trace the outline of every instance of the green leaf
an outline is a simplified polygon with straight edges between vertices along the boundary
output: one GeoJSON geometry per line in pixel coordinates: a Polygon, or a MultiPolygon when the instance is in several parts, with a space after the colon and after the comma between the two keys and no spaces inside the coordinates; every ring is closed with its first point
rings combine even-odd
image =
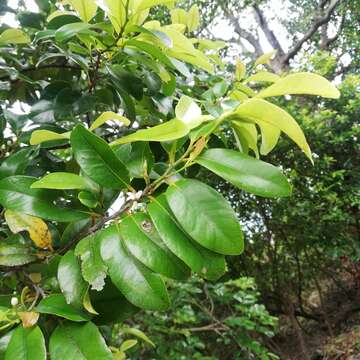
{"type": "Polygon", "coordinates": [[[189,130],[187,126],[180,120],[174,119],[164,123],[147,129],[143,129],[139,130],[132,134],[123,137],[118,139],[111,143],[111,145],[122,144],[137,141],[156,141],[158,142],[175,140],[180,138],[188,134],[189,130]]]}
{"type": "Polygon", "coordinates": [[[85,190],[89,189],[89,185],[86,179],[76,174],[71,173],[59,172],[51,173],[45,176],[39,180],[34,182],[31,186],[31,188],[60,189],[66,190],[69,189],[80,189],[85,190]]]}
{"type": "Polygon", "coordinates": [[[126,298],[131,303],[141,308],[149,310],[164,310],[168,308],[169,304],[169,300],[166,288],[160,276],[153,273],[129,254],[123,243],[118,225],[114,225],[101,232],[102,243],[101,244],[101,255],[103,259],[108,267],[110,276],[113,282],[126,298]]]}
{"type": "Polygon", "coordinates": [[[111,351],[107,346],[97,327],[93,323],[89,322],[85,324],[64,323],[59,325],[51,335],[49,347],[51,360],[93,360],[97,359],[106,360],[111,360],[113,359],[111,351]]]}
{"type": "Polygon", "coordinates": [[[83,299],[88,287],[82,277],[80,263],[75,255],[73,250],[69,250],[61,259],[58,268],[57,276],[61,290],[66,300],[67,304],[71,305],[77,308],[81,308],[83,303],[83,299]]]}
{"type": "Polygon", "coordinates": [[[46,353],[45,340],[43,334],[38,326],[26,329],[21,326],[18,326],[13,333],[6,352],[5,356],[5,360],[46,360],[46,353]]]}
{"type": "Polygon", "coordinates": [[[104,288],[107,268],[103,262],[100,253],[100,243],[101,237],[97,234],[86,237],[81,240],[77,245],[75,249],[75,255],[80,257],[81,261],[81,270],[83,278],[90,284],[92,289],[100,291],[104,288]]]}
{"type": "Polygon", "coordinates": [[[329,98],[340,98],[340,93],[337,88],[326,79],[319,75],[311,73],[301,72],[288,75],[275,82],[274,84],[263,90],[256,95],[256,97],[261,98],[291,94],[305,94],[316,95],[329,98]]]}
{"type": "Polygon", "coordinates": [[[38,148],[34,147],[25,147],[14,153],[8,157],[3,160],[0,167],[0,179],[10,176],[24,173],[25,170],[39,154],[38,148]]]}
{"type": "Polygon", "coordinates": [[[13,333],[13,329],[12,331],[7,332],[3,335],[0,338],[0,360],[4,360],[5,358],[5,356],[6,350],[11,339],[13,333]]]}
{"type": "Polygon", "coordinates": [[[109,72],[115,81],[114,84],[119,87],[124,91],[132,95],[136,100],[141,100],[143,96],[143,85],[142,80],[134,75],[134,74],[123,69],[122,65],[113,65],[108,67],[109,72]]]}
{"type": "Polygon", "coordinates": [[[136,328],[135,328],[124,327],[119,330],[123,333],[135,336],[144,341],[150,345],[155,348],[156,347],[155,345],[149,338],[145,333],[140,330],[136,328]]]}
{"type": "Polygon", "coordinates": [[[233,210],[226,200],[215,190],[200,181],[187,179],[182,179],[171,185],[166,192],[166,196],[169,206],[180,225],[193,239],[206,248],[215,252],[226,255],[239,255],[243,250],[243,236],[239,222],[233,210]]]}
{"type": "Polygon", "coordinates": [[[36,130],[31,133],[30,143],[31,145],[35,145],[39,144],[43,142],[57,140],[68,140],[70,137],[70,132],[61,133],[57,133],[49,130],[36,130]]]}
{"type": "Polygon", "coordinates": [[[110,120],[116,120],[122,123],[127,126],[130,125],[130,120],[129,120],[123,116],[122,116],[111,111],[105,111],[107,112],[103,112],[92,124],[89,129],[91,131],[99,127],[106,122],[110,120]]]}
{"type": "Polygon", "coordinates": [[[290,196],[291,192],[291,187],[286,178],[278,168],[272,165],[233,150],[225,149],[209,149],[201,154],[195,161],[202,166],[208,169],[229,182],[238,187],[257,195],[267,197],[283,197],[290,196]]]}
{"type": "Polygon", "coordinates": [[[95,0],[68,0],[68,2],[77,12],[81,18],[84,22],[88,22],[95,16],[97,9],[97,5],[95,0]]]}
{"type": "Polygon", "coordinates": [[[82,125],[77,125],[71,134],[71,143],[75,158],[83,171],[94,181],[103,186],[117,189],[126,188],[130,182],[127,170],[125,166],[116,156],[110,147],[104,140],[88,131],[82,125]]]}
{"type": "Polygon", "coordinates": [[[94,322],[100,325],[118,323],[120,323],[136,314],[140,309],[129,302],[126,299],[120,291],[108,280],[107,280],[104,288],[100,291],[91,291],[90,294],[91,301],[95,310],[99,313],[99,316],[95,317],[94,322]]]}
{"type": "Polygon", "coordinates": [[[41,300],[39,304],[35,308],[36,312],[47,314],[54,315],[73,321],[79,322],[84,321],[90,321],[90,316],[84,312],[66,303],[65,297],[61,294],[53,294],[41,300]]]}
{"type": "Polygon", "coordinates": [[[93,25],[81,22],[77,22],[73,23],[67,24],[59,28],[55,33],[55,40],[58,42],[64,42],[69,40],[76,35],[80,34],[85,35],[94,35],[94,36],[98,35],[97,33],[91,30],[90,29],[95,26],[93,25]]]}
{"type": "Polygon", "coordinates": [[[163,194],[151,201],[147,208],[147,209],[153,223],[161,238],[169,249],[195,272],[207,279],[215,280],[222,276],[225,272],[225,260],[224,256],[217,254],[206,249],[199,245],[187,236],[180,227],[171,212],[167,203],[165,195],[163,194]]]}
{"type": "Polygon", "coordinates": [[[120,225],[120,232],[126,247],[134,257],[135,257],[150,269],[167,277],[180,280],[186,279],[190,275],[190,271],[184,263],[172,253],[168,249],[159,236],[149,217],[143,213],[136,213],[123,219],[120,225]]]}
{"type": "Polygon", "coordinates": [[[31,189],[31,185],[38,179],[32,177],[22,176],[13,176],[0,180],[0,204],[5,208],[24,213],[30,215],[40,217],[44,219],[52,220],[62,222],[69,222],[83,219],[89,216],[88,213],[68,208],[61,208],[52,204],[53,197],[48,190],[36,189],[31,189]]]}
{"type": "Polygon", "coordinates": [[[29,247],[25,246],[21,244],[8,244],[2,243],[0,246],[0,266],[18,266],[26,264],[34,261],[38,258],[33,254],[31,254],[29,247]]]}
{"type": "Polygon", "coordinates": [[[30,43],[31,41],[30,37],[21,30],[19,29],[5,29],[0,35],[0,45],[4,44],[6,45],[11,43],[14,44],[23,44],[30,43]]]}
{"type": "Polygon", "coordinates": [[[238,81],[242,80],[246,73],[246,65],[239,59],[236,60],[235,75],[235,79],[238,81]]]}
{"type": "Polygon", "coordinates": [[[119,33],[125,24],[126,20],[126,10],[125,5],[123,1],[115,0],[104,0],[102,6],[102,3],[99,3],[99,6],[103,8],[103,10],[107,13],[112,24],[116,32],[119,33]]]}
{"type": "Polygon", "coordinates": [[[236,117],[251,122],[259,124],[264,123],[268,123],[278,128],[286,134],[304,151],[308,158],[312,161],[311,151],[304,135],[300,127],[289,113],[277,106],[264,100],[254,98],[245,102],[238,107],[235,112],[236,117]]]}
{"type": "Polygon", "coordinates": [[[175,2],[178,0],[141,0],[137,10],[140,11],[159,5],[170,4],[175,2]]]}
{"type": "Polygon", "coordinates": [[[85,206],[89,208],[95,208],[99,205],[99,201],[97,199],[94,195],[94,194],[88,191],[81,191],[80,193],[79,191],[78,197],[79,201],[85,206]]]}

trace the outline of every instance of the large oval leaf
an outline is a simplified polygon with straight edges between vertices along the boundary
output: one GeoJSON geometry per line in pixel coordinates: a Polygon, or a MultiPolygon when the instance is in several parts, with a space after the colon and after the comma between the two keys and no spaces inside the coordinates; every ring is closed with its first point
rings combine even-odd
{"type": "Polygon", "coordinates": [[[226,265],[224,256],[213,252],[206,249],[195,242],[186,235],[177,223],[169,208],[164,193],[151,202],[147,208],[154,225],[160,236],[169,249],[195,272],[207,279],[215,280],[222,276],[225,273],[226,265]]]}
{"type": "Polygon", "coordinates": [[[27,264],[36,260],[37,258],[35,254],[32,254],[30,248],[24,245],[20,244],[10,244],[2,243],[0,246],[0,265],[5,266],[17,266],[27,264]]]}
{"type": "Polygon", "coordinates": [[[119,189],[127,187],[130,182],[128,172],[124,164],[116,156],[110,147],[104,140],[88,131],[83,126],[79,125],[72,131],[70,139],[75,158],[82,169],[90,178],[99,184],[106,187],[119,189]]]}
{"type": "Polygon", "coordinates": [[[147,129],[143,129],[139,130],[132,134],[123,137],[118,139],[111,143],[111,145],[122,144],[137,141],[156,141],[158,142],[175,140],[180,138],[188,134],[189,130],[183,121],[176,119],[174,119],[167,122],[147,129]]]}
{"type": "Polygon", "coordinates": [[[79,189],[86,190],[90,187],[86,179],[76,174],[64,172],[54,172],[56,173],[51,173],[45,176],[39,180],[34,182],[31,186],[31,188],[61,189],[65,190],[70,189],[79,189]]]}
{"type": "Polygon", "coordinates": [[[337,88],[326,79],[321,76],[316,74],[303,72],[291,74],[286,76],[277,81],[272,85],[263,90],[256,95],[256,97],[261,98],[291,94],[305,94],[316,95],[329,98],[340,98],[340,93],[337,88]]]}
{"type": "Polygon", "coordinates": [[[159,236],[149,217],[143,213],[137,213],[123,219],[120,225],[121,236],[123,237],[125,245],[132,255],[153,271],[168,277],[181,280],[186,279],[190,274],[188,267],[168,249],[159,236]]]}
{"type": "Polygon", "coordinates": [[[40,313],[55,315],[73,321],[79,322],[84,321],[90,321],[90,316],[84,312],[66,303],[65,297],[61,294],[53,294],[41,300],[39,304],[36,306],[35,310],[40,313]]]}
{"type": "Polygon", "coordinates": [[[267,197],[284,197],[291,195],[291,187],[288,182],[287,179],[277,167],[233,150],[225,149],[209,149],[201,154],[196,160],[196,162],[238,187],[257,195],[267,197]]]}
{"type": "Polygon", "coordinates": [[[82,306],[84,297],[88,287],[85,281],[83,280],[81,272],[80,263],[77,257],[75,256],[74,251],[70,250],[61,258],[58,268],[57,276],[61,290],[65,297],[67,303],[77,308],[81,308],[82,306]]]}
{"type": "Polygon", "coordinates": [[[13,333],[5,354],[5,360],[46,360],[46,350],[44,337],[39,327],[37,326],[30,328],[25,329],[21,326],[18,326],[13,333]]]}
{"type": "Polygon", "coordinates": [[[92,360],[96,359],[107,360],[112,360],[113,358],[111,351],[107,346],[97,327],[93,323],[89,322],[85,324],[65,323],[58,326],[52,334],[50,338],[50,344],[49,344],[51,360],[92,360]]]}
{"type": "Polygon", "coordinates": [[[61,208],[52,204],[53,197],[49,191],[38,189],[32,189],[30,188],[33,182],[38,179],[25,176],[13,176],[0,180],[0,204],[5,208],[50,220],[62,222],[68,222],[80,220],[88,217],[88,213],[77,210],[68,208],[61,208]]]}
{"type": "Polygon", "coordinates": [[[183,179],[176,182],[169,187],[166,193],[168,203],[174,215],[184,230],[197,242],[208,249],[221,254],[228,255],[239,255],[243,250],[243,236],[239,222],[234,212],[226,200],[215,190],[200,181],[187,179],[183,179]]]}
{"type": "Polygon", "coordinates": [[[114,284],[123,294],[129,302],[141,308],[151,310],[163,310],[168,308],[169,304],[169,300],[166,288],[160,276],[152,272],[138,261],[137,259],[133,258],[123,244],[118,225],[114,225],[101,232],[102,241],[101,246],[101,255],[103,259],[108,267],[110,276],[114,284]]]}

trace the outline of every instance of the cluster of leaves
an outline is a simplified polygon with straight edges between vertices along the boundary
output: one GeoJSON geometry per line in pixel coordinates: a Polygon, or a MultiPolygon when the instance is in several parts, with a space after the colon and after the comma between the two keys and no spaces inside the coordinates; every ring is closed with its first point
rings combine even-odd
{"type": "MultiPolygon", "coordinates": [[[[238,359],[250,359],[254,357],[261,359],[277,359],[277,356],[272,353],[263,345],[263,338],[273,337],[277,327],[277,319],[269,314],[263,305],[259,305],[259,294],[256,289],[254,280],[250,278],[241,278],[215,284],[209,284],[198,278],[194,278],[187,282],[180,284],[173,284],[170,289],[174,299],[171,311],[153,314],[147,313],[135,316],[133,320],[144,330],[151,335],[157,345],[155,350],[151,351],[145,348],[132,352],[131,357],[135,359],[149,358],[155,354],[157,358],[178,359],[184,360],[190,357],[199,360],[212,360],[226,358],[231,354],[231,358],[238,359]]],[[[116,338],[119,333],[115,327],[114,332],[116,338]]]]}
{"type": "MultiPolygon", "coordinates": [[[[192,22],[163,25],[157,21],[145,22],[151,6],[173,3],[167,0],[131,0],[124,2],[105,0],[99,9],[95,1],[68,0],[65,11],[61,6],[49,15],[45,29],[7,29],[0,34],[0,54],[5,62],[0,68],[2,108],[3,147],[6,157],[0,165],[0,203],[3,209],[0,255],[3,300],[6,307],[0,328],[13,331],[2,339],[4,359],[45,359],[48,351],[52,359],[78,359],[80,352],[84,359],[123,357],[129,343],[119,349],[108,346],[96,325],[121,322],[139,310],[166,310],[170,304],[165,282],[169,279],[186,280],[193,271],[205,279],[216,280],[226,271],[225,255],[239,255],[243,250],[243,234],[235,212],[221,194],[201,181],[192,179],[191,172],[200,167],[208,169],[236,187],[263,197],[282,197],[291,195],[291,186],[279,168],[247,155],[248,149],[256,151],[253,144],[259,128],[262,136],[261,154],[268,154],[277,144],[281,131],[287,135],[312,159],[310,148],[300,127],[291,115],[265,98],[290,94],[312,94],[332,98],[340,96],[338,90],[323,77],[310,73],[286,74],[282,77],[265,71],[256,72],[272,55],[262,56],[249,70],[239,61],[232,81],[224,81],[213,73],[219,68],[218,43],[189,37],[198,21],[198,12],[191,9],[192,22]],[[219,141],[228,131],[233,131],[241,151],[226,148],[226,143],[219,141]],[[17,115],[10,107],[20,103],[29,106],[27,114],[17,115]],[[248,83],[265,82],[272,84],[258,91],[248,83]],[[21,294],[21,302],[14,295],[21,294]]],[[[183,17],[173,15],[173,21],[182,21],[183,17]]]]}

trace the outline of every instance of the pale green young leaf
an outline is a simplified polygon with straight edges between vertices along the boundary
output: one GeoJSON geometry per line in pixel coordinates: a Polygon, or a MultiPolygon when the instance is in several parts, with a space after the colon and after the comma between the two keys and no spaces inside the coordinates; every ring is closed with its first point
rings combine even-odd
{"type": "Polygon", "coordinates": [[[244,63],[239,59],[238,58],[236,62],[235,79],[238,81],[242,80],[246,73],[246,67],[244,63]]]}
{"type": "Polygon", "coordinates": [[[255,62],[255,66],[264,64],[268,64],[271,59],[276,53],[278,51],[274,50],[272,51],[271,51],[260,56],[260,58],[259,56],[255,62]]]}
{"type": "Polygon", "coordinates": [[[191,130],[201,124],[202,120],[201,116],[202,112],[200,108],[192,98],[184,95],[180,99],[175,109],[176,118],[182,120],[191,130]]]}
{"type": "Polygon", "coordinates": [[[232,115],[242,120],[249,122],[260,124],[265,122],[276,127],[287,135],[304,151],[308,158],[312,161],[311,151],[302,130],[292,116],[284,110],[277,106],[264,100],[253,98],[240,105],[232,115]]]}
{"type": "Polygon", "coordinates": [[[60,133],[62,134],[58,133],[48,130],[36,130],[31,133],[30,143],[31,145],[35,145],[39,144],[43,142],[55,140],[68,140],[70,137],[70,132],[60,133]]]}
{"type": "Polygon", "coordinates": [[[190,9],[187,15],[187,20],[186,24],[189,32],[192,32],[196,30],[200,25],[200,18],[199,9],[197,5],[195,3],[190,9]]]}
{"type": "Polygon", "coordinates": [[[281,78],[277,74],[265,71],[261,71],[247,78],[244,83],[247,83],[252,81],[257,82],[269,82],[273,83],[279,80],[281,78]]]}
{"type": "Polygon", "coordinates": [[[181,8],[175,8],[170,11],[171,16],[171,20],[173,24],[181,24],[186,25],[187,23],[187,14],[185,10],[181,8]]]}
{"type": "Polygon", "coordinates": [[[316,95],[329,98],[340,98],[340,93],[337,88],[326,79],[319,75],[311,73],[302,72],[288,75],[275,82],[274,84],[258,93],[255,97],[262,98],[276,96],[296,94],[303,94],[316,95]]]}
{"type": "Polygon", "coordinates": [[[259,125],[261,132],[262,141],[261,143],[260,152],[262,155],[266,155],[271,152],[276,145],[278,141],[280,136],[280,129],[268,123],[261,123],[259,125]]]}
{"type": "Polygon", "coordinates": [[[23,44],[30,43],[31,40],[29,36],[21,30],[19,29],[5,29],[0,35],[0,45],[5,44],[23,44]]]}
{"type": "Polygon", "coordinates": [[[142,0],[140,3],[139,7],[138,5],[138,11],[144,10],[158,5],[165,5],[173,3],[177,1],[178,0],[142,0]]]}
{"type": "Polygon", "coordinates": [[[258,137],[258,133],[255,125],[251,123],[240,122],[235,120],[232,124],[233,129],[235,133],[238,147],[243,153],[248,153],[248,149],[253,150],[257,158],[259,157],[259,153],[257,143],[258,137]]]}
{"type": "Polygon", "coordinates": [[[74,8],[84,22],[88,22],[95,16],[97,9],[97,5],[95,0],[67,0],[70,5],[74,8]]]}
{"type": "Polygon", "coordinates": [[[78,189],[85,190],[89,189],[89,184],[86,179],[78,175],[73,173],[59,172],[54,172],[56,173],[51,173],[45,176],[39,180],[34,182],[31,186],[31,188],[36,188],[57,189],[65,190],[78,189]]]}
{"type": "Polygon", "coordinates": [[[123,137],[118,139],[110,144],[113,145],[128,143],[136,141],[158,141],[158,142],[175,140],[180,138],[188,134],[189,129],[182,120],[174,119],[167,122],[147,129],[143,129],[139,130],[132,134],[123,137]]]}
{"type": "Polygon", "coordinates": [[[126,13],[125,0],[103,0],[99,5],[107,14],[116,32],[119,33],[125,24],[126,18],[126,13]]]}
{"type": "Polygon", "coordinates": [[[130,125],[130,120],[123,116],[115,113],[111,111],[105,111],[107,112],[103,112],[92,124],[89,129],[91,131],[99,127],[109,120],[115,120],[120,122],[127,126],[130,125]]]}

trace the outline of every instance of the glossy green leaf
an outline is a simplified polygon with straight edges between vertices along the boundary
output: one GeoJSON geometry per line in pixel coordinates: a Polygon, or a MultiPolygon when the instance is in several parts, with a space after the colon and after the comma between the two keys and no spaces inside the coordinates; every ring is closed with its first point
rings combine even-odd
{"type": "Polygon", "coordinates": [[[221,255],[208,250],[198,244],[186,235],[178,224],[171,212],[167,203],[165,195],[162,194],[151,202],[148,206],[147,209],[153,223],[161,238],[169,249],[195,272],[207,279],[215,280],[222,276],[225,272],[225,258],[221,255]]]}
{"type": "Polygon", "coordinates": [[[89,216],[86,212],[68,208],[63,208],[56,206],[52,203],[53,198],[48,190],[38,189],[31,189],[31,185],[37,180],[36,178],[24,176],[13,176],[0,180],[0,204],[4,207],[16,211],[50,220],[62,222],[69,222],[83,219],[89,216]]]}
{"type": "Polygon", "coordinates": [[[67,24],[59,28],[55,33],[55,37],[56,41],[60,42],[64,42],[69,40],[76,35],[79,34],[97,35],[97,33],[91,30],[90,29],[94,26],[89,24],[81,22],[75,22],[77,23],[73,23],[67,24]]]}
{"type": "Polygon", "coordinates": [[[200,108],[193,99],[187,96],[182,96],[179,101],[175,108],[175,112],[177,119],[182,120],[191,130],[201,124],[203,120],[202,117],[202,113],[200,108]]]}
{"type": "Polygon", "coordinates": [[[121,333],[127,334],[135,336],[140,339],[144,341],[150,345],[155,348],[156,346],[149,338],[145,333],[140,330],[136,328],[134,328],[124,327],[120,329],[121,333]]]}
{"type": "Polygon", "coordinates": [[[98,200],[94,195],[94,194],[88,191],[80,191],[78,195],[78,198],[81,203],[82,204],[87,207],[90,208],[95,208],[99,205],[99,201],[98,200]]]}
{"type": "Polygon", "coordinates": [[[206,248],[215,252],[226,255],[239,255],[243,250],[243,236],[239,222],[234,212],[228,202],[215,190],[200,181],[187,179],[182,179],[172,184],[166,192],[166,197],[170,208],[172,212],[181,226],[193,239],[206,248]]]}
{"type": "Polygon", "coordinates": [[[97,234],[86,237],[81,240],[77,245],[75,249],[75,255],[80,257],[81,261],[81,270],[83,278],[90,284],[92,289],[100,291],[104,288],[107,268],[102,259],[100,253],[100,243],[101,237],[97,234]]]}
{"type": "Polygon", "coordinates": [[[253,98],[240,105],[236,110],[235,113],[238,118],[251,122],[260,124],[265,122],[278,128],[286,134],[304,151],[308,158],[312,161],[311,151],[304,135],[300,127],[290,114],[276,105],[261,99],[253,98]]]}
{"type": "Polygon", "coordinates": [[[99,325],[118,323],[120,323],[137,313],[140,309],[129,302],[119,290],[111,283],[109,279],[107,279],[105,286],[101,291],[91,291],[90,294],[91,301],[94,308],[98,313],[99,315],[94,318],[94,322],[99,325]]]}
{"type": "Polygon", "coordinates": [[[26,264],[34,261],[38,258],[35,255],[31,253],[30,248],[21,244],[12,244],[0,243],[0,266],[18,266],[26,264]]]}
{"type": "Polygon", "coordinates": [[[61,290],[68,304],[78,308],[82,307],[84,297],[88,287],[82,277],[80,263],[78,259],[75,255],[73,250],[69,250],[61,259],[58,268],[57,276],[61,290]]]}
{"type": "Polygon", "coordinates": [[[115,0],[104,0],[103,2],[99,3],[99,6],[103,8],[104,10],[108,15],[111,22],[116,32],[119,33],[125,24],[126,20],[126,11],[125,4],[123,1],[115,0]]]}
{"type": "Polygon", "coordinates": [[[235,133],[238,147],[241,152],[247,154],[249,149],[253,150],[257,158],[259,157],[259,153],[257,143],[258,139],[258,133],[255,124],[240,122],[235,121],[231,123],[235,133]]]}
{"type": "Polygon", "coordinates": [[[112,354],[105,342],[97,327],[93,323],[89,322],[85,324],[64,323],[59,325],[51,335],[49,347],[51,360],[93,360],[97,359],[106,360],[113,360],[112,354]]]}
{"type": "Polygon", "coordinates": [[[125,166],[116,156],[110,147],[104,140],[88,131],[82,126],[78,125],[71,133],[71,143],[75,158],[83,171],[93,180],[104,187],[119,189],[128,187],[129,179],[128,172],[125,166]]]}
{"type": "Polygon", "coordinates": [[[13,333],[5,354],[5,360],[46,360],[46,353],[45,340],[43,334],[38,326],[26,329],[21,326],[18,326],[13,333]]]}
{"type": "Polygon", "coordinates": [[[160,276],[152,272],[138,261],[137,259],[133,258],[125,247],[120,234],[120,230],[118,225],[114,225],[101,232],[101,255],[103,259],[108,267],[110,276],[113,282],[126,298],[131,303],[141,308],[151,310],[163,310],[168,308],[169,304],[169,300],[165,285],[160,276]]]}
{"type": "Polygon", "coordinates": [[[71,173],[59,172],[54,172],[56,173],[51,173],[45,176],[39,180],[34,182],[31,186],[31,188],[59,189],[64,189],[62,190],[71,189],[80,189],[84,190],[89,189],[89,185],[86,179],[76,174],[71,173]]]}
{"type": "Polygon", "coordinates": [[[30,42],[31,41],[30,37],[21,30],[19,29],[5,29],[0,35],[0,45],[17,44],[25,44],[30,42]]]}
{"type": "Polygon", "coordinates": [[[13,332],[13,330],[7,332],[3,335],[0,338],[0,360],[4,360],[5,358],[5,356],[6,350],[11,339],[13,332]]]}
{"type": "Polygon", "coordinates": [[[158,142],[175,140],[180,138],[188,134],[189,130],[187,126],[180,120],[174,119],[164,123],[147,129],[143,129],[139,130],[132,134],[123,137],[118,139],[111,143],[111,145],[122,144],[137,141],[158,141],[158,142]]]}
{"type": "Polygon", "coordinates": [[[275,82],[274,84],[263,90],[255,96],[261,98],[291,94],[305,94],[316,95],[329,98],[340,98],[340,93],[337,88],[326,79],[319,75],[311,73],[301,72],[288,75],[275,82]]]}
{"type": "Polygon", "coordinates": [[[272,165],[233,150],[225,149],[209,149],[201,154],[195,161],[239,188],[243,189],[257,195],[267,197],[285,197],[291,195],[291,187],[286,178],[278,168],[272,165]]]}
{"type": "Polygon", "coordinates": [[[126,247],[134,257],[135,257],[150,269],[167,277],[181,280],[185,279],[190,275],[190,271],[184,263],[172,253],[168,249],[159,236],[150,218],[145,213],[136,213],[122,220],[120,226],[120,232],[126,247]]]}
{"type": "Polygon", "coordinates": [[[39,304],[35,308],[36,311],[40,313],[54,315],[73,321],[77,322],[86,321],[90,321],[90,316],[81,310],[74,307],[66,303],[65,297],[61,294],[53,294],[41,300],[39,304]]]}

